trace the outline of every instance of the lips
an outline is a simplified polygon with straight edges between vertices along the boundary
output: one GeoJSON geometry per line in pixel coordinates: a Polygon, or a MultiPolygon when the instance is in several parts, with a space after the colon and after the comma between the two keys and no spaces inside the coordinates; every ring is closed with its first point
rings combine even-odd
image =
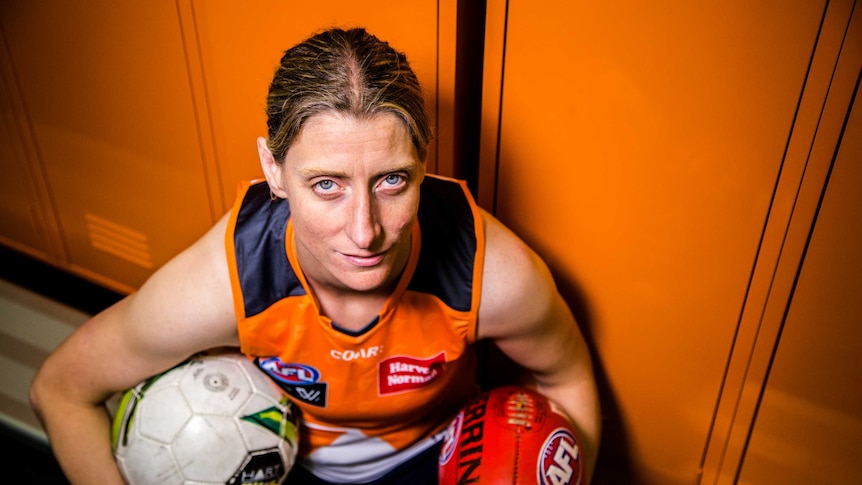
{"type": "Polygon", "coordinates": [[[372,267],[377,265],[385,258],[385,253],[376,254],[367,256],[355,255],[344,254],[344,256],[348,262],[355,266],[362,267],[372,267]]]}

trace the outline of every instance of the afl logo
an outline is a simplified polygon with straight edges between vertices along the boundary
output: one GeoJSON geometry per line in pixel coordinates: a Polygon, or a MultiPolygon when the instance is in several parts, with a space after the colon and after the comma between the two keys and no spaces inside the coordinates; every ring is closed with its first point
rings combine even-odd
{"type": "Polygon", "coordinates": [[[452,421],[446,430],[443,439],[441,451],[439,455],[439,464],[444,465],[448,463],[458,445],[463,421],[464,412],[462,410],[452,421]]]}
{"type": "Polygon", "coordinates": [[[297,385],[308,385],[317,383],[320,378],[320,372],[313,367],[306,365],[294,363],[285,363],[275,356],[259,361],[259,367],[275,379],[286,384],[297,385]]]}
{"type": "Polygon", "coordinates": [[[575,485],[580,483],[581,471],[579,447],[573,435],[567,430],[563,428],[558,428],[547,438],[539,456],[538,471],[538,483],[545,485],[575,485]]]}

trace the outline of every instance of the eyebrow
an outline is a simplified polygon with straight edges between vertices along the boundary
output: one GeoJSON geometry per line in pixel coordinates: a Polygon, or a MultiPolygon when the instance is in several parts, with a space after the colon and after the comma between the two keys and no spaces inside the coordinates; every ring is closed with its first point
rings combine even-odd
{"type": "Polygon", "coordinates": [[[320,176],[332,176],[338,178],[343,178],[347,177],[347,173],[342,171],[342,172],[330,169],[326,169],[314,167],[303,168],[297,169],[297,173],[302,177],[306,179],[309,179],[320,176]]]}
{"type": "MultiPolygon", "coordinates": [[[[310,179],[322,176],[328,176],[338,178],[349,178],[348,172],[344,171],[314,167],[299,168],[297,171],[300,176],[306,179],[310,179]]],[[[373,174],[372,178],[378,178],[391,173],[400,172],[406,172],[412,176],[416,171],[416,166],[412,164],[405,164],[373,174]]]]}

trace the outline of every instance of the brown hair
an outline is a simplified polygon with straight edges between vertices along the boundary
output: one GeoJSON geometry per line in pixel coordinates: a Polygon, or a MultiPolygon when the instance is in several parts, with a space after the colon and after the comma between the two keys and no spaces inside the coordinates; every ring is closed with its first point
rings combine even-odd
{"type": "Polygon", "coordinates": [[[420,160],[425,161],[431,136],[431,126],[420,85],[404,54],[360,27],[348,30],[331,29],[313,36],[285,52],[271,82],[267,99],[268,146],[276,161],[283,161],[287,151],[308,119],[315,114],[326,112],[344,113],[360,119],[367,119],[382,113],[392,113],[402,119],[408,129],[420,160]]]}

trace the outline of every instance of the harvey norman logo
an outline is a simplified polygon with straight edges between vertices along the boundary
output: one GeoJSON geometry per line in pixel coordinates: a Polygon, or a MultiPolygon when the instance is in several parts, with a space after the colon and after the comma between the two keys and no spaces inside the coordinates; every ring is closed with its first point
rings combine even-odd
{"type": "Polygon", "coordinates": [[[427,359],[421,359],[404,356],[394,356],[379,363],[379,376],[378,383],[380,395],[402,392],[420,388],[430,383],[442,375],[446,353],[442,352],[435,356],[427,359]]]}

